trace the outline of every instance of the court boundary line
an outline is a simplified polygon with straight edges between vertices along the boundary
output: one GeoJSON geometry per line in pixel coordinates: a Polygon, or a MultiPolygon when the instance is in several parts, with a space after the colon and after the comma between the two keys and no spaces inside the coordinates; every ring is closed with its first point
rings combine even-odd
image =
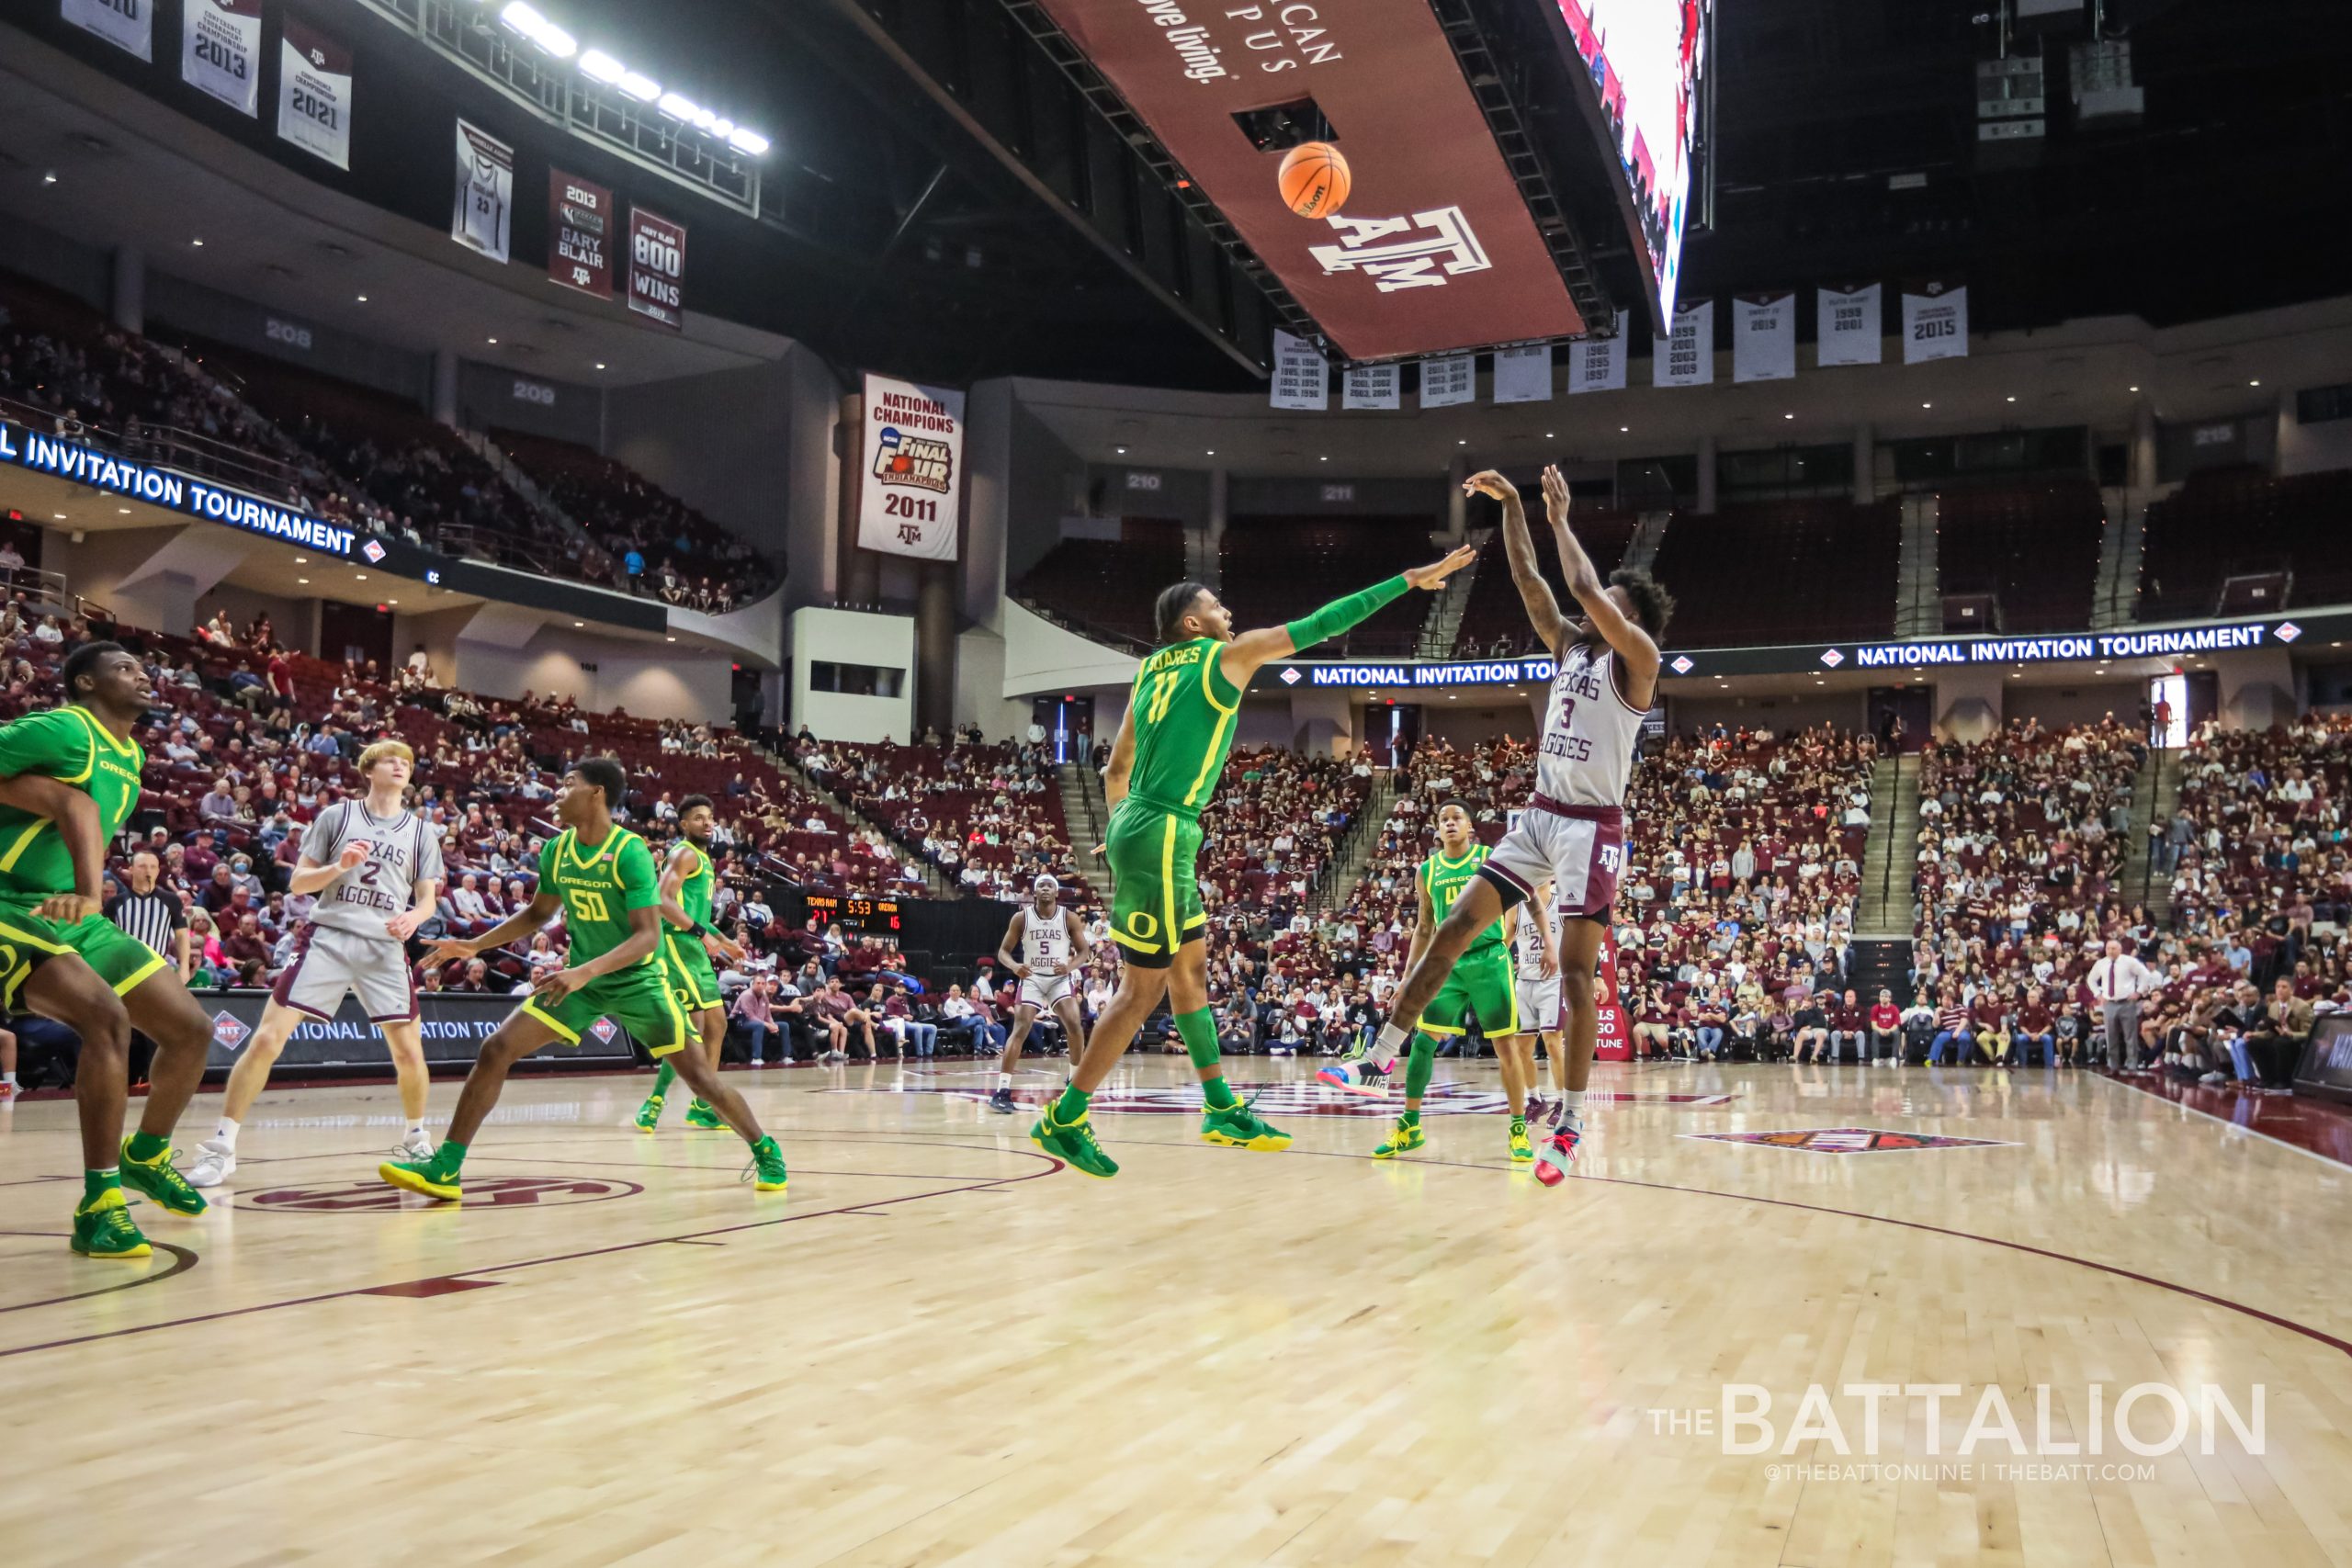
{"type": "Polygon", "coordinates": [[[2333,1171],[2352,1173],[2352,1164],[2291,1143],[2276,1135],[2237,1122],[2182,1100],[2172,1100],[2138,1082],[2132,1081],[2109,1069],[2102,1069],[2093,1075],[2098,1079],[2159,1103],[2204,1117],[2237,1134],[2249,1135],[2320,1162],[2333,1171]]]}

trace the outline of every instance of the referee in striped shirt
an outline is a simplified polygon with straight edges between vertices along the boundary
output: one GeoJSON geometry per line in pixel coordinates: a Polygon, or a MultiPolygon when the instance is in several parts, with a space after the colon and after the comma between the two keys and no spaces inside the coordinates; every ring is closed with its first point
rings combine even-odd
{"type": "Polygon", "coordinates": [[[126,882],[106,912],[123,931],[173,962],[184,980],[189,975],[189,933],[185,903],[177,893],[158,884],[160,863],[153,854],[141,850],[130,860],[126,882]]]}

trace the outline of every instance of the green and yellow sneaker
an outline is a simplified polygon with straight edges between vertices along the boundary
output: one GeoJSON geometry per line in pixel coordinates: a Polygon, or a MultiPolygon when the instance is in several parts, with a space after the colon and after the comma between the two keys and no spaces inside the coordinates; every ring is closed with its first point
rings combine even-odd
{"type": "Polygon", "coordinates": [[[147,1239],[127,1213],[127,1201],[119,1190],[110,1188],[95,1199],[86,1201],[75,1210],[71,1245],[73,1252],[88,1258],[107,1259],[128,1259],[150,1257],[152,1250],[147,1239]]]}
{"type": "Polygon", "coordinates": [[[1421,1148],[1426,1143],[1425,1134],[1418,1122],[1408,1122],[1400,1118],[1395,1124],[1388,1139],[1376,1147],[1372,1156],[1376,1159],[1389,1159],[1404,1153],[1421,1148]]]}
{"type": "Polygon", "coordinates": [[[788,1179],[786,1162],[773,1135],[764,1135],[750,1148],[753,1163],[752,1169],[756,1190],[763,1192],[786,1190],[788,1179]]]}
{"type": "Polygon", "coordinates": [[[378,1173],[380,1179],[396,1188],[448,1202],[459,1202],[462,1197],[461,1176],[458,1171],[443,1169],[436,1157],[433,1159],[414,1162],[388,1162],[379,1164],[378,1173]]]}
{"type": "Polygon", "coordinates": [[[172,1150],[168,1145],[150,1160],[137,1160],[130,1153],[131,1140],[126,1139],[121,1146],[120,1168],[123,1184],[132,1187],[169,1213],[191,1216],[206,1213],[207,1201],[172,1163],[172,1150]]]}
{"type": "Polygon", "coordinates": [[[1086,1175],[1102,1179],[1115,1177],[1119,1168],[1100,1146],[1088,1116],[1082,1112],[1076,1122],[1066,1124],[1056,1122],[1053,1106],[1049,1104],[1029,1132],[1030,1140],[1044,1151],[1086,1175]]]}
{"type": "Polygon", "coordinates": [[[691,1103],[685,1117],[686,1124],[691,1128],[698,1130],[729,1131],[725,1122],[707,1101],[697,1099],[691,1103]]]}
{"type": "Polygon", "coordinates": [[[1289,1146],[1293,1136],[1272,1126],[1254,1112],[1247,1102],[1220,1109],[1212,1107],[1205,1111],[1200,1132],[1203,1140],[1213,1145],[1239,1147],[1263,1152],[1277,1152],[1289,1146]]]}
{"type": "Polygon", "coordinates": [[[636,1116],[634,1124],[639,1133],[650,1134],[655,1132],[664,1107],[664,1097],[658,1093],[647,1097],[636,1116]]]}
{"type": "Polygon", "coordinates": [[[1534,1156],[1524,1118],[1513,1118],[1509,1130],[1510,1157],[1514,1164],[1532,1163],[1534,1156]]]}

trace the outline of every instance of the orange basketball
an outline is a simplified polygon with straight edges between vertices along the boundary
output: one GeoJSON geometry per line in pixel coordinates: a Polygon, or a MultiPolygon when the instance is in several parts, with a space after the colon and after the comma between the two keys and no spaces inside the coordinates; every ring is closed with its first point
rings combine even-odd
{"type": "Polygon", "coordinates": [[[1283,201],[1298,216],[1313,219],[1327,218],[1343,206],[1351,191],[1351,178],[1348,162],[1334,145],[1316,141],[1295,147],[1284,155],[1280,165],[1279,188],[1283,201]]]}

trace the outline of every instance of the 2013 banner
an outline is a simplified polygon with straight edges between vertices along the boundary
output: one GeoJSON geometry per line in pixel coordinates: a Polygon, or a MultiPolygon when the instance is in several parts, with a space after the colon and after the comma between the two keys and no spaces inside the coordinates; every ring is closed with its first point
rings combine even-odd
{"type": "Polygon", "coordinates": [[[959,390],[924,386],[869,373],[865,377],[864,469],[860,490],[858,545],[865,549],[935,560],[955,560],[958,552],[965,397],[959,390]]]}
{"type": "Polygon", "coordinates": [[[609,300],[613,290],[613,271],[610,243],[615,209],[611,190],[565,171],[550,168],[548,189],[548,277],[551,282],[609,300]]]}
{"type": "Polygon", "coordinates": [[[635,207],[630,216],[628,297],[628,309],[675,330],[683,330],[683,274],[686,231],[684,225],[635,207]]]}
{"type": "Polygon", "coordinates": [[[350,126],[354,92],[353,56],[347,47],[288,15],[283,20],[281,39],[280,85],[277,136],[347,172],[350,165],[350,126]]]}
{"type": "Polygon", "coordinates": [[[262,28],[262,0],[184,0],[182,75],[185,82],[250,117],[256,117],[262,28]]]}
{"type": "Polygon", "coordinates": [[[509,261],[514,169],[514,148],[460,118],[456,123],[456,188],[449,237],[455,242],[499,262],[509,261]]]}

